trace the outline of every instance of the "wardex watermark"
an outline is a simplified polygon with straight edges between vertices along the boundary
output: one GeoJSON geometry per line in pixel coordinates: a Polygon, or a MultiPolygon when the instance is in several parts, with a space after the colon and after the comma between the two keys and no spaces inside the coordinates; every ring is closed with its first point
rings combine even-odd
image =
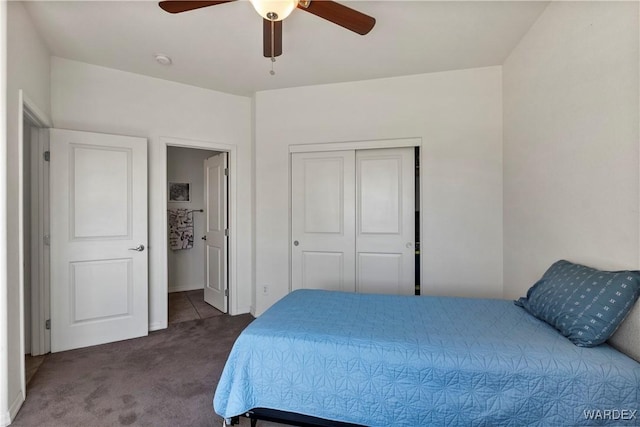
{"type": "Polygon", "coordinates": [[[637,410],[623,409],[596,409],[588,410],[583,410],[584,418],[588,420],[605,420],[626,421],[637,420],[637,410]]]}

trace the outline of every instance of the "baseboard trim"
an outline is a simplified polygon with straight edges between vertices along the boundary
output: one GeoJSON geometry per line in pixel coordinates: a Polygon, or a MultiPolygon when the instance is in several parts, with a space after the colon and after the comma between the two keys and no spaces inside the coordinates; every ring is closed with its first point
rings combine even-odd
{"type": "Polygon", "coordinates": [[[168,289],[168,293],[180,292],[196,290],[204,289],[204,286],[201,284],[185,284],[181,285],[177,285],[171,286],[168,289]]]}
{"type": "Polygon", "coordinates": [[[167,323],[165,322],[152,322],[154,323],[150,323],[148,327],[150,332],[167,328],[167,323]]]}
{"type": "Polygon", "coordinates": [[[232,315],[239,315],[244,314],[251,313],[251,307],[249,306],[245,306],[247,307],[239,307],[234,311],[229,313],[232,315]]]}
{"type": "Polygon", "coordinates": [[[12,403],[9,408],[8,414],[7,414],[9,418],[5,424],[5,425],[9,425],[12,421],[17,416],[18,412],[20,409],[25,400],[23,393],[20,391],[12,403]]]}
{"type": "Polygon", "coordinates": [[[5,427],[11,424],[11,418],[9,413],[8,411],[6,412],[0,416],[0,426],[4,426],[5,427]]]}

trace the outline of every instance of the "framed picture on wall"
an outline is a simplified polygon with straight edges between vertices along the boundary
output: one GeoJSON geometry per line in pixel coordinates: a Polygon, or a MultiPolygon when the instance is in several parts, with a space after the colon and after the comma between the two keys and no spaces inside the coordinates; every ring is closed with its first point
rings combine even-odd
{"type": "Polygon", "coordinates": [[[190,202],[190,183],[168,182],[168,190],[169,202],[190,202]]]}

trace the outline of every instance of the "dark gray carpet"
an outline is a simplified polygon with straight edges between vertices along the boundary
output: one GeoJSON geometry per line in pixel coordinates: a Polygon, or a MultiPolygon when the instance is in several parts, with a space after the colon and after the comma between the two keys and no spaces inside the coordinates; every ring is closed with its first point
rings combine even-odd
{"type": "Polygon", "coordinates": [[[166,330],[154,332],[146,337],[48,355],[28,386],[26,401],[11,426],[154,426],[222,426],[222,419],[214,413],[212,406],[213,394],[228,354],[237,336],[253,319],[250,315],[230,316],[225,315],[173,324],[166,330]]]}

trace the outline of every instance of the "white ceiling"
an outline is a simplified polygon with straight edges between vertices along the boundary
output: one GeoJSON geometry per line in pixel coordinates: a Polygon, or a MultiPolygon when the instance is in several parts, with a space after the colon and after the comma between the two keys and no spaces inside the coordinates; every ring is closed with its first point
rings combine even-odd
{"type": "Polygon", "coordinates": [[[249,95],[261,90],[397,76],[496,65],[500,65],[547,5],[547,1],[341,1],[341,3],[375,17],[378,23],[366,37],[358,35],[301,10],[295,10],[283,23],[283,55],[276,60],[274,77],[270,75],[271,61],[262,56],[262,20],[248,1],[244,0],[177,14],[169,14],[160,9],[155,1],[29,1],[24,4],[53,55],[70,59],[240,95],[249,95]],[[157,52],[172,57],[173,65],[166,67],[153,60],[157,52]]]}

